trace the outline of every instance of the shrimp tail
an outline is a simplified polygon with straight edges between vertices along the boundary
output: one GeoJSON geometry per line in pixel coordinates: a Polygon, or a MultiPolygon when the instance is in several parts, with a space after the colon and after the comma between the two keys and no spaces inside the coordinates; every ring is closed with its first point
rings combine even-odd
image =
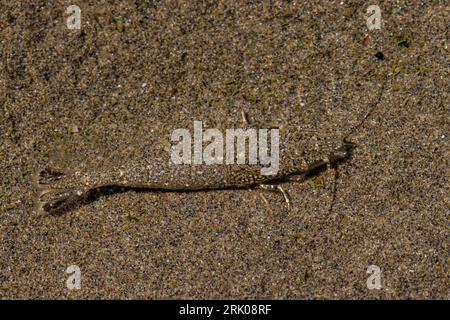
{"type": "Polygon", "coordinates": [[[67,176],[67,173],[63,171],[50,168],[46,168],[41,170],[35,174],[32,181],[35,189],[34,207],[36,212],[56,214],[64,211],[68,209],[73,205],[79,202],[86,197],[87,191],[73,188],[58,188],[57,183],[62,179],[67,176]]]}

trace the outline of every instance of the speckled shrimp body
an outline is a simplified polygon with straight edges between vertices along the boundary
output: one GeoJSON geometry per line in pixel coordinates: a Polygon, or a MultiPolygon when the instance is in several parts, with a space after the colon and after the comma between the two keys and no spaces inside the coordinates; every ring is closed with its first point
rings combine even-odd
{"type": "Polygon", "coordinates": [[[265,184],[274,184],[293,176],[304,175],[319,168],[348,159],[353,145],[349,143],[343,143],[341,147],[318,159],[310,161],[295,161],[289,157],[276,175],[267,176],[260,174],[260,166],[252,165],[182,165],[168,164],[156,170],[130,166],[130,170],[104,171],[91,170],[87,172],[66,172],[48,168],[37,173],[33,180],[36,191],[35,207],[37,212],[60,213],[66,211],[75,206],[81,205],[96,195],[122,190],[138,189],[159,192],[180,192],[250,188],[265,184]]]}

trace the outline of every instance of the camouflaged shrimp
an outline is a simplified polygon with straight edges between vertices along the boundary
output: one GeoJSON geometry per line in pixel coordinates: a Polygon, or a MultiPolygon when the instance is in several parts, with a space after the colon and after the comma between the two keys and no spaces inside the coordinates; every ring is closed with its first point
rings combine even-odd
{"type": "Polygon", "coordinates": [[[345,160],[349,158],[354,145],[345,141],[341,146],[318,160],[306,161],[302,159],[288,159],[276,175],[267,176],[260,173],[260,166],[242,165],[180,165],[168,164],[155,170],[149,170],[141,166],[130,166],[128,170],[83,172],[77,171],[73,172],[57,170],[48,168],[37,173],[34,179],[36,190],[36,210],[54,214],[63,212],[71,208],[82,204],[98,195],[110,192],[117,192],[121,190],[144,190],[162,192],[182,192],[249,188],[262,187],[266,189],[271,186],[282,192],[289,206],[289,201],[287,195],[277,183],[285,181],[297,181],[314,171],[345,160]]]}
{"type": "MultiPolygon", "coordinates": [[[[69,209],[74,206],[80,205],[96,195],[123,190],[145,190],[159,192],[184,192],[231,189],[245,189],[259,187],[276,189],[282,192],[288,205],[289,201],[287,194],[278,186],[278,182],[291,181],[298,181],[304,178],[310,173],[337,164],[350,158],[355,144],[348,141],[349,137],[360,128],[376,109],[382,98],[388,78],[385,77],[376,99],[362,120],[347,133],[341,142],[335,144],[315,157],[308,159],[294,157],[291,152],[286,152],[280,169],[276,175],[269,176],[260,174],[261,166],[255,165],[168,165],[169,161],[160,163],[158,167],[146,167],[141,164],[129,166],[125,170],[105,171],[72,172],[49,169],[42,170],[36,174],[33,181],[37,191],[35,201],[37,211],[52,213],[59,213],[69,209]]],[[[248,123],[244,115],[244,123],[248,123]]],[[[133,159],[138,162],[143,159],[133,159]]]]}

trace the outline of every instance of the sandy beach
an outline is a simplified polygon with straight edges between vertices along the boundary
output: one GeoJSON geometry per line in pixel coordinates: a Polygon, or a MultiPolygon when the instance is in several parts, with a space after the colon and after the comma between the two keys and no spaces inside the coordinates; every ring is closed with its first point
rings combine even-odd
{"type": "Polygon", "coordinates": [[[368,30],[365,1],[95,1],[0,1],[0,299],[450,299],[449,99],[448,8],[444,1],[377,1],[382,17],[381,29],[368,30]],[[279,128],[289,153],[310,160],[329,153],[346,138],[356,146],[348,159],[311,175],[302,181],[281,183],[290,200],[289,206],[281,193],[253,188],[188,192],[160,192],[152,190],[114,190],[57,215],[36,212],[36,174],[49,167],[82,172],[93,178],[146,170],[161,173],[170,156],[170,135],[176,128],[192,128],[194,121],[202,121],[206,128],[279,128]],[[66,8],[75,3],[81,11],[80,29],[68,29],[66,8]],[[67,287],[67,268],[73,264],[81,273],[81,287],[75,291],[67,287]],[[368,288],[369,266],[380,268],[381,288],[368,288]]]}

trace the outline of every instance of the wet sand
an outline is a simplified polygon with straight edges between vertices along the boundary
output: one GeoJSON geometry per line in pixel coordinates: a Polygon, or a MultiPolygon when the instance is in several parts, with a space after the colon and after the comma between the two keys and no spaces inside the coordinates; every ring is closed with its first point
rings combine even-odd
{"type": "Polygon", "coordinates": [[[186,1],[136,5],[132,0],[110,5],[98,0],[80,3],[82,18],[81,30],[67,30],[64,11],[71,2],[24,1],[2,2],[0,13],[0,173],[0,298],[103,299],[221,298],[354,299],[450,298],[449,254],[449,152],[447,12],[443,1],[395,3],[380,1],[383,24],[381,30],[366,30],[365,1],[291,3],[272,1],[273,5],[216,2],[197,4],[186,1]],[[129,192],[115,193],[57,216],[34,213],[35,186],[32,178],[38,170],[50,166],[106,173],[145,164],[158,168],[166,158],[170,147],[170,133],[176,128],[190,128],[194,120],[204,121],[210,128],[234,128],[242,126],[242,111],[255,127],[279,127],[288,132],[290,149],[307,157],[346,137],[357,145],[350,159],[303,182],[282,184],[292,200],[289,209],[280,194],[261,190],[234,190],[186,193],[129,192]],[[65,269],[70,265],[81,267],[81,290],[67,290],[65,269]],[[368,265],[378,265],[381,270],[381,290],[367,290],[368,265]]]}

